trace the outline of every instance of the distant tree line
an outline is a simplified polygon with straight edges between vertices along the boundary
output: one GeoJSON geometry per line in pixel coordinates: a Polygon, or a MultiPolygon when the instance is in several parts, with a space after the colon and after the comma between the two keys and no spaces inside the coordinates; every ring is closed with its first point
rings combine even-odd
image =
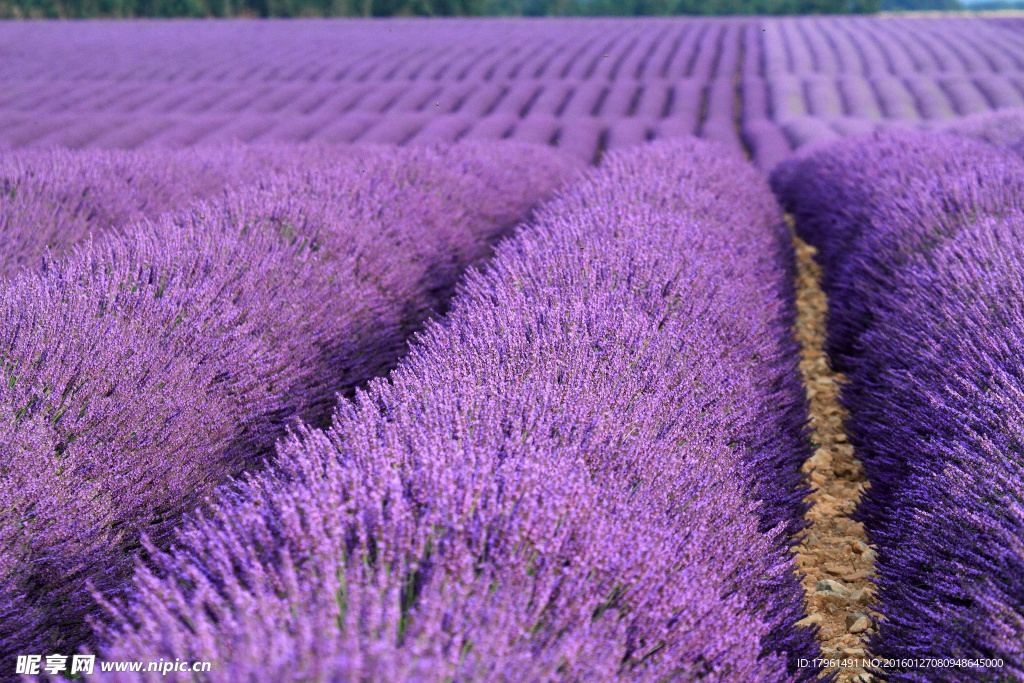
{"type": "Polygon", "coordinates": [[[879,0],[0,0],[0,18],[200,17],[325,17],[454,16],[579,16],[592,15],[615,16],[796,14],[870,12],[879,10],[879,0]]]}
{"type": "MultiPolygon", "coordinates": [[[[964,9],[958,0],[0,0],[0,18],[197,17],[325,17],[454,16],[583,16],[588,15],[621,16],[794,14],[820,14],[867,13],[882,10],[964,9]]],[[[1003,6],[1013,4],[1014,0],[982,0],[988,4],[1003,6]]]]}

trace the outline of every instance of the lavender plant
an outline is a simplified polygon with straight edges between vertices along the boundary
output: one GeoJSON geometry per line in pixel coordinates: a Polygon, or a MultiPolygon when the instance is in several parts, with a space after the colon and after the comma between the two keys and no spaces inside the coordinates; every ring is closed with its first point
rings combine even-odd
{"type": "Polygon", "coordinates": [[[265,178],[269,174],[297,167],[301,163],[322,165],[347,157],[343,149],[270,147],[226,147],[196,150],[101,151],[78,153],[66,149],[28,150],[0,155],[0,238],[0,277],[10,277],[23,268],[38,269],[45,252],[57,257],[85,239],[119,231],[144,219],[155,219],[185,207],[195,200],[212,199],[232,188],[238,188],[265,178]]]}
{"type": "MultiPolygon", "coordinates": [[[[757,171],[706,142],[685,140],[607,156],[601,168],[545,207],[534,224],[503,245],[485,272],[471,274],[444,321],[430,326],[395,372],[340,404],[329,430],[300,429],[280,444],[277,470],[249,478],[204,514],[187,521],[172,552],[156,552],[136,576],[137,601],[107,607],[114,621],[104,632],[105,657],[202,658],[216,662],[208,680],[326,680],[372,678],[395,680],[812,680],[818,672],[794,663],[816,651],[812,632],[793,626],[802,615],[801,591],[789,563],[787,532],[800,528],[803,406],[792,339],[791,255],[778,210],[757,171]]],[[[112,674],[97,680],[142,680],[138,675],[112,674]]]]}
{"type": "Polygon", "coordinates": [[[954,134],[961,135],[995,145],[1006,147],[1024,157],[1024,108],[1009,108],[981,114],[976,114],[946,125],[939,131],[954,134]]]}
{"type": "Polygon", "coordinates": [[[1024,163],[1010,152],[966,138],[904,133],[845,141],[783,165],[772,180],[784,203],[796,214],[798,231],[819,248],[830,298],[830,336],[836,359],[849,375],[842,397],[851,415],[846,427],[871,482],[857,511],[878,551],[879,591],[876,607],[884,618],[869,645],[874,655],[902,663],[885,672],[888,681],[1016,680],[1024,671],[1020,644],[1024,638],[1024,557],[1020,451],[1022,447],[1020,342],[1022,256],[1019,236],[1024,224],[1024,163]],[[916,667],[913,658],[967,659],[990,662],[939,669],[916,667]]]}
{"type": "Polygon", "coordinates": [[[462,270],[488,254],[491,243],[572,172],[573,167],[547,150],[514,145],[469,146],[401,151],[363,149],[358,167],[322,167],[290,173],[156,222],[136,224],[127,234],[85,245],[65,260],[47,261],[43,270],[0,283],[0,356],[2,360],[0,472],[0,652],[67,650],[90,635],[83,620],[96,607],[85,586],[90,583],[107,596],[123,591],[143,532],[158,546],[165,546],[176,523],[229,478],[257,465],[293,418],[323,424],[340,393],[387,371],[405,350],[405,341],[431,313],[441,311],[462,270]]]}
{"type": "Polygon", "coordinates": [[[878,99],[870,81],[863,76],[850,74],[837,79],[837,86],[840,92],[840,96],[852,116],[868,120],[876,120],[882,117],[878,99]]]}
{"type": "Polygon", "coordinates": [[[980,74],[974,77],[974,83],[988,101],[997,109],[1024,106],[1024,95],[1014,87],[1011,81],[1003,74],[980,74]]]}
{"type": "Polygon", "coordinates": [[[819,248],[819,258],[824,270],[822,285],[830,299],[828,350],[833,364],[844,371],[851,367],[859,334],[870,324],[874,297],[883,296],[889,284],[886,278],[892,264],[899,264],[909,250],[926,248],[957,232],[967,216],[982,213],[1000,214],[1017,210],[1024,198],[1020,159],[996,148],[969,139],[900,131],[846,139],[819,151],[798,156],[776,169],[771,182],[783,206],[793,214],[802,237],[819,248]],[[886,225],[884,230],[872,227],[886,225]]]}
{"type": "Polygon", "coordinates": [[[854,380],[860,389],[851,399],[851,434],[861,443],[870,443],[871,482],[893,480],[895,471],[904,473],[888,496],[885,518],[868,526],[872,541],[879,546],[879,603],[885,616],[870,647],[878,657],[936,657],[992,660],[991,665],[938,672],[902,667],[889,678],[901,681],[968,681],[1015,680],[1024,676],[1024,565],[1022,498],[1024,431],[1020,401],[1024,384],[1020,363],[1024,255],[1018,238],[1024,228],[1024,213],[1018,211],[1001,217],[985,216],[966,222],[960,234],[909,261],[892,281],[901,298],[890,297],[861,343],[873,350],[854,380]]]}

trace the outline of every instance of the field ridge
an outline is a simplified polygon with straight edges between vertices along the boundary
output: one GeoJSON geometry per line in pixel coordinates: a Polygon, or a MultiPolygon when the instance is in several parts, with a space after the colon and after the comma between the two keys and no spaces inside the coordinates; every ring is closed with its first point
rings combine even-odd
{"type": "MultiPolygon", "coordinates": [[[[802,583],[805,590],[808,615],[801,623],[818,625],[823,659],[861,659],[867,657],[866,641],[879,615],[872,610],[875,551],[868,544],[863,524],[850,518],[850,514],[856,507],[867,484],[861,465],[844,431],[847,412],[838,399],[844,377],[830,368],[824,347],[828,301],[820,286],[821,268],[814,259],[817,250],[794,236],[798,270],[797,287],[797,336],[801,345],[800,370],[809,402],[811,438],[818,447],[802,468],[815,490],[805,499],[813,504],[804,517],[810,522],[804,540],[794,548],[795,562],[805,574],[802,583]]],[[[872,680],[862,667],[842,669],[832,667],[825,670],[839,672],[839,682],[872,680]]]]}

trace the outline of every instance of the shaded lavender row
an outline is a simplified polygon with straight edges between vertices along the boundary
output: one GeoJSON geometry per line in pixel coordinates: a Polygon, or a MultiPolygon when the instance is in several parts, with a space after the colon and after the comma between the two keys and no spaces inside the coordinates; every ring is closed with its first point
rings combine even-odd
{"type": "Polygon", "coordinates": [[[818,248],[826,276],[823,285],[830,298],[829,337],[833,362],[848,373],[842,400],[851,412],[847,430],[871,482],[857,511],[878,551],[879,592],[875,606],[884,618],[869,646],[874,657],[1000,658],[1003,667],[938,669],[898,667],[886,674],[893,681],[1016,680],[1024,675],[1024,506],[1024,462],[1024,422],[1022,418],[1024,330],[1024,253],[1020,237],[1024,228],[1024,160],[1004,150],[961,137],[906,134],[852,139],[784,164],[772,179],[784,205],[795,213],[798,232],[818,248]]]}
{"type": "MultiPolygon", "coordinates": [[[[279,445],[278,471],[253,477],[180,531],[174,553],[152,553],[153,565],[136,573],[139,600],[127,607],[108,606],[115,623],[105,633],[105,658],[163,657],[212,660],[214,681],[268,680],[813,680],[817,671],[795,665],[817,651],[813,631],[794,627],[802,612],[802,593],[789,561],[787,531],[802,526],[800,463],[808,453],[792,338],[791,253],[778,209],[759,173],[719,147],[686,140],[608,156],[601,168],[545,207],[534,224],[503,245],[484,272],[471,274],[444,321],[431,325],[388,381],[376,380],[352,402],[343,401],[327,431],[301,429],[279,445]]],[[[112,674],[96,680],[141,680],[138,676],[112,674]]]]}
{"type": "Polygon", "coordinates": [[[79,247],[69,257],[0,284],[0,582],[0,650],[5,668],[16,653],[67,651],[91,636],[83,618],[96,610],[87,582],[109,597],[125,591],[142,532],[163,547],[182,514],[191,511],[228,478],[259,465],[293,419],[325,425],[340,393],[388,371],[405,351],[406,341],[431,313],[442,311],[462,271],[489,253],[491,243],[569,176],[574,168],[549,150],[515,145],[476,145],[420,150],[358,149],[358,163],[334,164],[330,160],[267,177],[255,185],[158,220],[134,224],[125,234],[79,247]]]}
{"type": "Polygon", "coordinates": [[[0,277],[10,277],[23,268],[38,270],[45,252],[56,258],[90,236],[95,238],[107,233],[122,233],[126,226],[179,210],[196,201],[213,198],[232,188],[237,188],[302,165],[328,166],[335,163],[356,162],[344,148],[302,147],[254,147],[236,146],[175,151],[160,149],[132,152],[98,150],[85,154],[59,149],[0,155],[0,240],[0,277]]]}
{"type": "Polygon", "coordinates": [[[794,214],[802,236],[820,249],[818,258],[823,268],[822,286],[830,297],[828,352],[834,365],[843,372],[853,367],[858,337],[869,324],[876,298],[886,296],[885,266],[905,250],[904,242],[912,239],[915,245],[957,231],[963,217],[977,211],[998,212],[1024,201],[1015,172],[1021,160],[995,148],[966,138],[902,132],[855,139],[830,146],[828,154],[809,154],[792,160],[773,174],[772,184],[784,207],[794,214]],[[874,140],[866,152],[859,149],[865,140],[874,140]],[[974,189],[983,184],[989,189],[979,196],[974,189]],[[873,230],[870,226],[888,224],[887,230],[873,230]]]}

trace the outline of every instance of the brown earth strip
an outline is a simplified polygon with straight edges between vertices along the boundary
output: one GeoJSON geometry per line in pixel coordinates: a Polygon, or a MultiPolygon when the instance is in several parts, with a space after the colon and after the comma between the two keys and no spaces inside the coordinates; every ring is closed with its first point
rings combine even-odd
{"type": "Polygon", "coordinates": [[[838,399],[841,384],[846,378],[830,369],[824,349],[827,298],[818,285],[822,271],[814,260],[815,248],[794,237],[798,265],[796,334],[801,346],[800,368],[810,405],[812,438],[817,448],[803,468],[816,490],[805,499],[813,504],[805,517],[810,523],[805,540],[794,549],[796,565],[804,576],[807,616],[801,623],[819,625],[823,658],[831,660],[855,660],[856,666],[830,667],[826,671],[839,671],[839,682],[872,680],[858,664],[868,656],[864,642],[875,631],[877,615],[870,607],[875,587],[873,583],[875,551],[869,547],[863,526],[850,518],[867,483],[862,473],[862,467],[844,433],[844,424],[847,414],[838,399]]]}

